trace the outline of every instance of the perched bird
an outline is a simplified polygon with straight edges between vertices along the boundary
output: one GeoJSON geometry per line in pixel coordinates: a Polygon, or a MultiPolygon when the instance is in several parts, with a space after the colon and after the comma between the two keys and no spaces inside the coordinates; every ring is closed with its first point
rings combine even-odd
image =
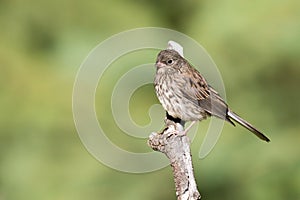
{"type": "Polygon", "coordinates": [[[209,116],[214,116],[227,121],[234,125],[233,120],[249,130],[261,139],[268,142],[271,141],[265,135],[239,116],[229,109],[228,106],[218,93],[209,85],[201,74],[193,67],[189,63],[186,59],[184,59],[176,50],[167,49],[168,50],[163,50],[158,54],[156,64],[156,73],[154,82],[156,94],[163,107],[167,112],[167,115],[171,116],[174,119],[179,119],[185,122],[188,121],[192,121],[191,125],[183,132],[186,134],[190,127],[196,122],[205,119],[209,116]]]}

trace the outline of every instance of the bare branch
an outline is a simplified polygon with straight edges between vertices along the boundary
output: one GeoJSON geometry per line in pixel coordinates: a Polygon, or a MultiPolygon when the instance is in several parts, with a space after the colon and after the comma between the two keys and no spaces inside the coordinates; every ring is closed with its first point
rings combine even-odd
{"type": "Polygon", "coordinates": [[[162,152],[169,158],[173,171],[174,179],[176,190],[176,195],[178,200],[197,200],[201,198],[199,191],[198,191],[194,176],[191,156],[190,147],[190,143],[189,139],[186,135],[182,135],[183,125],[170,120],[171,119],[166,119],[166,123],[167,127],[162,133],[152,133],[149,137],[148,143],[151,148],[156,151],[162,152]]]}

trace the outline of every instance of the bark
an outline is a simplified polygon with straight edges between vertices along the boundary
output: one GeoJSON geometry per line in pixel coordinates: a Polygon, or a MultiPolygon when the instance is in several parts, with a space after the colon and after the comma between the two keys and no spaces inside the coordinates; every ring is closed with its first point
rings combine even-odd
{"type": "Polygon", "coordinates": [[[169,119],[166,119],[166,124],[167,126],[162,133],[152,133],[149,137],[148,143],[151,148],[156,151],[162,152],[169,158],[173,171],[174,179],[176,190],[176,195],[178,200],[196,200],[201,198],[199,191],[197,189],[196,181],[195,181],[192,163],[190,147],[190,140],[186,135],[182,135],[183,125],[175,122],[169,119]]]}

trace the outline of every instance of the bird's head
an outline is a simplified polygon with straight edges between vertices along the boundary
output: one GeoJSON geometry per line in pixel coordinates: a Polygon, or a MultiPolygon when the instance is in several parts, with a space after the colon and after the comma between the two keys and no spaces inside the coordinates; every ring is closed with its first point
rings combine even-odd
{"type": "Polygon", "coordinates": [[[155,66],[158,68],[156,69],[165,68],[181,68],[179,67],[183,64],[184,60],[177,51],[168,49],[167,50],[163,50],[158,54],[155,66]]]}

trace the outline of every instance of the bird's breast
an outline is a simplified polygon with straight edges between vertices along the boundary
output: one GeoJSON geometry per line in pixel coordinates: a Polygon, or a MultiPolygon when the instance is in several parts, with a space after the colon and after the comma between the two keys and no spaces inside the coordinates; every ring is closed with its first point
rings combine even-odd
{"type": "Polygon", "coordinates": [[[154,80],[156,94],[159,100],[163,107],[168,113],[170,115],[175,118],[179,118],[185,121],[194,121],[203,119],[205,117],[205,113],[201,107],[199,106],[197,101],[188,98],[184,95],[182,90],[185,83],[183,79],[180,78],[174,74],[162,73],[157,73],[155,77],[155,82],[154,80]]]}

